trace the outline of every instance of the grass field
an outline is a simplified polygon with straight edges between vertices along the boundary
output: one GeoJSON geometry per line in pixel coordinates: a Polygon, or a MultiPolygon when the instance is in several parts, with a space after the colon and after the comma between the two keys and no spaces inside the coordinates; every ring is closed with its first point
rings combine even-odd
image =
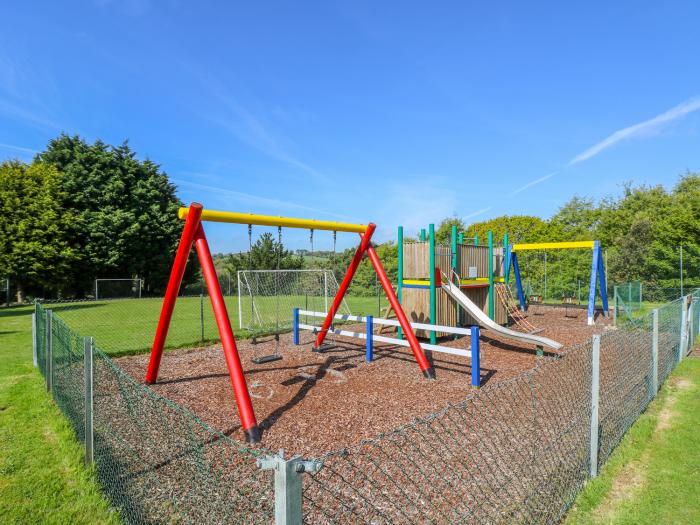
{"type": "Polygon", "coordinates": [[[52,402],[45,389],[43,380],[37,369],[33,368],[31,358],[31,306],[0,310],[0,524],[19,524],[73,524],[118,523],[117,515],[111,512],[99,492],[92,472],[83,466],[83,451],[67,421],[52,402]]]}
{"type": "Polygon", "coordinates": [[[688,358],[676,369],[649,408],[632,427],[603,469],[599,477],[587,483],[565,521],[565,525],[615,524],[620,525],[666,524],[689,525],[700,523],[700,421],[700,359],[688,358]]]}
{"type": "MultiPolygon", "coordinates": [[[[123,355],[144,352],[150,350],[162,303],[162,298],[148,298],[105,301],[91,301],[46,305],[62,318],[69,326],[83,335],[93,336],[98,347],[109,355],[123,355]]],[[[177,300],[166,344],[166,348],[180,348],[218,339],[218,333],[209,298],[205,296],[202,309],[199,297],[182,297],[177,300]]],[[[376,297],[346,297],[346,303],[352,313],[377,315],[379,305],[376,297]]],[[[238,298],[228,296],[225,300],[235,337],[250,337],[250,332],[239,329],[239,317],[238,298]]],[[[316,307],[321,310],[320,305],[306,302],[303,298],[290,297],[281,299],[283,311],[289,311],[290,318],[293,305],[316,307]]],[[[260,311],[274,312],[276,306],[274,297],[256,299],[260,311]]],[[[246,308],[244,315],[248,314],[249,302],[241,306],[246,308]]],[[[382,309],[387,302],[385,298],[381,303],[382,309]]]]}

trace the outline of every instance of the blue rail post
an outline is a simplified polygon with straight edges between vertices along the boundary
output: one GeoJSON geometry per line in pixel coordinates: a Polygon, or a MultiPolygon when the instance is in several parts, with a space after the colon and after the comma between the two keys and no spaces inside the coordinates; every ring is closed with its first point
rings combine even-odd
{"type": "Polygon", "coordinates": [[[293,308],[293,341],[294,345],[299,345],[299,308],[293,308]]]}
{"type": "Polygon", "coordinates": [[[478,325],[470,327],[471,347],[471,383],[473,387],[480,387],[480,343],[479,339],[480,333],[480,329],[478,325]]]}
{"type": "Polygon", "coordinates": [[[366,361],[370,363],[373,359],[373,316],[369,315],[366,318],[366,361]]]}
{"type": "Polygon", "coordinates": [[[510,246],[509,251],[511,254],[511,264],[516,282],[517,293],[521,311],[525,312],[527,308],[523,289],[517,256],[516,252],[512,251],[512,246],[510,246]]]}

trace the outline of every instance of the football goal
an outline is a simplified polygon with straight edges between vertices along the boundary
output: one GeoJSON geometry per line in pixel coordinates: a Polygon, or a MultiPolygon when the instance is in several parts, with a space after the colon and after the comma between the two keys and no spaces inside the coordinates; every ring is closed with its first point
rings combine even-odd
{"type": "Polygon", "coordinates": [[[137,298],[141,298],[143,280],[139,279],[122,278],[120,279],[95,279],[95,299],[137,298]]]}
{"type": "MultiPolygon", "coordinates": [[[[238,293],[239,325],[241,329],[246,329],[253,333],[273,333],[293,329],[293,312],[295,308],[327,312],[338,291],[338,283],[332,271],[326,270],[306,269],[308,270],[239,270],[237,275],[238,279],[238,293]]],[[[346,302],[342,300],[338,313],[351,314],[346,302]]]]}

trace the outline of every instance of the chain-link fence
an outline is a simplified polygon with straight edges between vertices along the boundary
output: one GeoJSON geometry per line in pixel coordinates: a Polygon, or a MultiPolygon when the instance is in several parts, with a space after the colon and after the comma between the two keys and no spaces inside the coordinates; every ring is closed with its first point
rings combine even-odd
{"type": "Polygon", "coordinates": [[[82,335],[102,325],[84,319],[91,307],[61,309],[61,305],[37,305],[35,316],[35,360],[57,402],[86,446],[93,444],[97,476],[106,497],[128,523],[295,523],[295,519],[310,523],[558,523],[589,476],[594,475],[658,391],[659,386],[691,347],[700,327],[700,289],[691,295],[671,302],[642,317],[624,314],[617,327],[586,343],[571,347],[560,355],[539,357],[535,367],[515,378],[473,391],[461,402],[372,439],[326,454],[311,463],[272,457],[267,450],[247,446],[212,429],[187,410],[153,392],[130,377],[107,354],[97,334],[94,348],[82,335]]]}

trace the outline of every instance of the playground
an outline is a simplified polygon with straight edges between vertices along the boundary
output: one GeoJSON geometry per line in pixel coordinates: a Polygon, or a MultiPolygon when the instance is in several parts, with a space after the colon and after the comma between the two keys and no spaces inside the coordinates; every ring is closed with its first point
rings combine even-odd
{"type": "MultiPolygon", "coordinates": [[[[459,403],[474,390],[470,385],[471,362],[458,356],[434,353],[432,358],[437,380],[427,381],[417,373],[411,353],[388,343],[375,344],[373,362],[365,362],[365,344],[339,337],[325,353],[313,353],[314,334],[302,331],[300,345],[294,345],[292,333],[282,334],[278,346],[273,337],[264,337],[255,345],[248,340],[239,342],[238,349],[255,410],[263,431],[261,444],[272,451],[281,448],[309,455],[319,454],[357,443],[442,409],[449,403],[459,403]],[[252,363],[254,357],[279,352],[282,359],[259,365],[252,363]]],[[[221,356],[222,348],[219,344],[202,348],[171,350],[165,355],[157,383],[151,386],[154,391],[190,409],[215,429],[233,437],[240,435],[241,427],[236,408],[231,402],[231,387],[225,363],[221,356]]],[[[484,389],[513,378],[532,368],[541,359],[532,345],[518,344],[500,335],[484,330],[481,345],[481,382],[484,389]]],[[[548,327],[540,334],[560,340],[567,346],[588,341],[594,333],[601,333],[610,321],[589,328],[584,321],[576,323],[565,317],[565,308],[543,307],[533,321],[548,327]]],[[[146,355],[119,358],[116,362],[139,381],[148,360],[146,355]]],[[[451,347],[468,348],[468,338],[450,342],[451,347]]],[[[551,351],[546,356],[555,357],[562,351],[551,351]]],[[[350,325],[347,329],[361,330],[360,325],[350,325]]],[[[585,311],[581,311],[580,320],[585,317],[585,311]]]]}
{"type": "MultiPolygon", "coordinates": [[[[164,298],[35,305],[34,357],[59,405],[84,436],[87,458],[98,457],[98,474],[115,505],[138,521],[159,521],[171,515],[157,486],[165,488],[169,505],[192,521],[224,521],[232,512],[250,522],[268,523],[292,497],[293,522],[333,522],[348,516],[347,522],[557,522],[585,480],[593,476],[687,351],[700,323],[696,308],[697,292],[662,306],[643,318],[609,316],[603,252],[597,240],[530,243],[497,242],[490,231],[484,243],[453,228],[447,242],[438,243],[434,225],[430,225],[414,239],[397,230],[398,269],[392,282],[372,242],[375,226],[205,210],[196,203],[178,212],[184,226],[164,298]],[[322,268],[238,270],[236,296],[223,294],[203,226],[210,221],[246,226],[276,228],[279,241],[287,228],[355,234],[360,240],[341,276],[322,268]],[[526,254],[578,251],[575,301],[570,283],[541,301],[532,285],[536,273],[526,254]],[[385,300],[351,297],[347,292],[363,259],[375,275],[385,300]],[[198,297],[181,297],[181,282],[194,247],[207,289],[198,297]],[[150,345],[144,342],[143,333],[155,334],[150,345]]],[[[140,284],[128,284],[132,294],[140,293],[140,284]]]]}

